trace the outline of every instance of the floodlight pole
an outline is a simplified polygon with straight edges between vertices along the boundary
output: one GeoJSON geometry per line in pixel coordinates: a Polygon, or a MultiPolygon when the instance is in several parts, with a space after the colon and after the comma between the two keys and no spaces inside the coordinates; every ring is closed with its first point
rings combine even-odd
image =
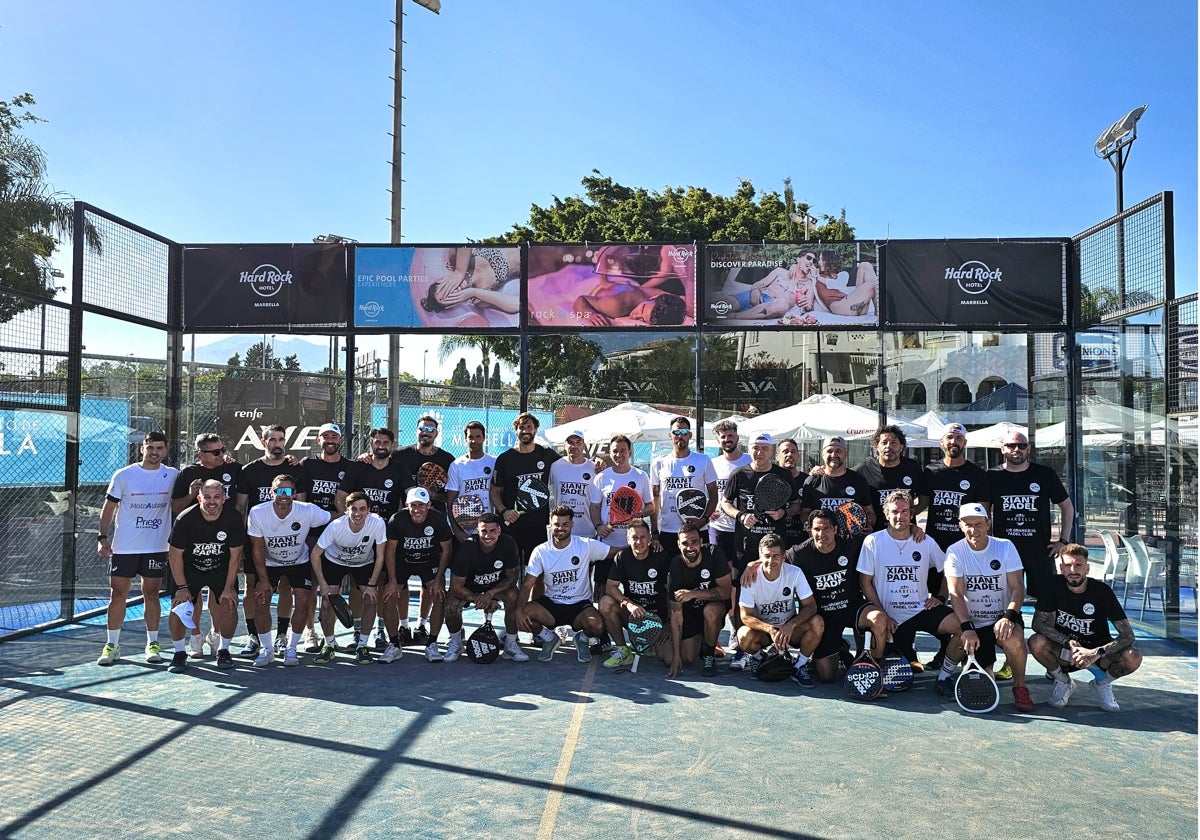
{"type": "Polygon", "coordinates": [[[1137,123],[1149,105],[1144,105],[1132,110],[1104,132],[1095,144],[1095,153],[1109,162],[1114,171],[1116,179],[1117,219],[1118,295],[1121,309],[1125,307],[1125,275],[1124,220],[1120,218],[1124,210],[1123,191],[1123,172],[1134,142],[1137,138],[1137,123]]]}

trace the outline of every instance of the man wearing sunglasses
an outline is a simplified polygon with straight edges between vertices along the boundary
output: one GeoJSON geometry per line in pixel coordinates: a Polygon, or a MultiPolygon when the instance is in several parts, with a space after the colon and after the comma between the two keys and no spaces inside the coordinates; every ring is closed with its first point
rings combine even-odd
{"type": "Polygon", "coordinates": [[[1058,474],[1049,467],[1031,460],[1028,438],[1019,432],[1012,432],[1006,435],[1002,443],[1003,464],[988,471],[991,487],[992,535],[1009,540],[1016,546],[1024,567],[1026,593],[1033,599],[1045,594],[1055,573],[1054,558],[1071,539],[1074,522],[1074,506],[1058,474]],[[1059,507],[1060,519],[1057,539],[1051,540],[1052,520],[1051,504],[1059,507]]]}
{"type": "Polygon", "coordinates": [[[654,459],[651,465],[650,480],[654,501],[652,522],[657,532],[660,546],[672,552],[676,550],[679,532],[685,520],[677,510],[676,502],[680,492],[686,490],[703,490],[707,495],[705,509],[697,519],[701,520],[703,542],[708,543],[707,524],[718,504],[716,472],[709,457],[704,453],[691,451],[692,432],[689,419],[681,415],[672,419],[670,426],[672,453],[654,459]]]}

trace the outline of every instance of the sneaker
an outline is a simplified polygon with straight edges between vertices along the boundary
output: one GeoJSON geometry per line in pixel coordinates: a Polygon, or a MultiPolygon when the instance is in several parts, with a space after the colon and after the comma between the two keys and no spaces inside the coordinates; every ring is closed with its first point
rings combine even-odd
{"type": "Polygon", "coordinates": [[[612,655],[602,663],[604,668],[614,668],[626,666],[632,663],[634,659],[634,654],[630,648],[622,646],[613,651],[612,655]]]}
{"type": "Polygon", "coordinates": [[[102,650],[102,655],[97,659],[97,664],[101,666],[110,666],[115,664],[120,658],[119,645],[106,644],[102,650]]]}
{"type": "Polygon", "coordinates": [[[364,646],[361,646],[356,652],[355,656],[357,664],[370,664],[373,660],[371,652],[364,646]]]}
{"type": "Polygon", "coordinates": [[[151,642],[146,645],[144,657],[146,662],[156,664],[164,661],[161,655],[161,648],[158,642],[151,642]]]}
{"type": "Polygon", "coordinates": [[[1021,712],[1030,712],[1034,710],[1035,705],[1026,686],[1022,685],[1013,687],[1014,707],[1021,712]]]}
{"type": "Polygon", "coordinates": [[[1007,661],[1002,668],[995,672],[995,678],[997,682],[1004,682],[1012,680],[1013,677],[1011,665],[1007,661]]]}
{"type": "Polygon", "coordinates": [[[321,651],[323,646],[320,638],[316,633],[314,628],[308,628],[304,635],[305,647],[303,651],[312,655],[321,651]]]}
{"type": "Polygon", "coordinates": [[[269,648],[262,648],[258,653],[252,663],[254,667],[264,667],[275,661],[275,654],[273,650],[269,648]]]}
{"type": "Polygon", "coordinates": [[[1100,705],[1105,711],[1112,712],[1120,711],[1120,707],[1114,696],[1112,686],[1110,682],[1103,682],[1092,681],[1091,685],[1091,689],[1095,694],[1100,705]]]}
{"type": "Polygon", "coordinates": [[[816,688],[816,684],[809,673],[807,663],[796,667],[792,676],[793,681],[800,687],[806,689],[812,689],[816,688]]]}
{"type": "Polygon", "coordinates": [[[419,646],[425,645],[426,646],[431,642],[427,628],[423,626],[419,626],[417,630],[411,635],[412,644],[419,646]]]}
{"type": "Polygon", "coordinates": [[[463,651],[463,643],[462,632],[455,634],[451,634],[448,641],[443,659],[446,662],[453,662],[457,660],[463,651]]]}
{"type": "Polygon", "coordinates": [[[346,648],[347,652],[355,653],[362,642],[362,634],[360,630],[355,630],[351,641],[347,644],[346,648]]]}
{"type": "Polygon", "coordinates": [[[577,660],[581,663],[588,663],[592,658],[588,636],[578,633],[574,637],[574,642],[577,652],[577,660]]]}
{"type": "Polygon", "coordinates": [[[403,650],[395,645],[389,644],[380,656],[379,661],[386,664],[390,664],[403,656],[403,650]]]}
{"type": "Polygon", "coordinates": [[[734,671],[741,671],[745,669],[746,665],[747,654],[739,648],[733,655],[729,664],[729,668],[734,671]]]}
{"type": "Polygon", "coordinates": [[[927,670],[935,672],[941,670],[945,657],[945,652],[940,650],[939,650],[925,667],[927,670]]]}
{"type": "Polygon", "coordinates": [[[1068,674],[1066,677],[1065,681],[1054,680],[1054,684],[1052,690],[1049,705],[1055,708],[1062,708],[1066,706],[1070,698],[1078,687],[1068,674]]]}
{"type": "MultiPolygon", "coordinates": [[[[384,651],[390,644],[387,639],[386,632],[384,629],[377,629],[375,637],[374,646],[377,651],[384,651]]],[[[401,645],[404,646],[404,640],[405,631],[401,630],[400,635],[401,645]]]]}
{"type": "Polygon", "coordinates": [[[926,665],[915,659],[910,661],[910,665],[913,672],[915,674],[923,673],[926,665]]]}
{"type": "Polygon", "coordinates": [[[251,636],[249,640],[243,648],[238,654],[239,657],[250,658],[255,658],[261,653],[261,644],[256,636],[251,636]]]}
{"type": "Polygon", "coordinates": [[[183,673],[187,668],[188,652],[181,650],[174,652],[172,659],[167,669],[170,673],[183,673]]]}
{"type": "Polygon", "coordinates": [[[274,653],[278,656],[283,656],[288,648],[288,633],[277,633],[274,642],[274,653]]]}
{"type": "Polygon", "coordinates": [[[415,643],[410,628],[403,627],[398,630],[398,646],[403,647],[411,645],[415,643]]]}
{"type": "Polygon", "coordinates": [[[433,663],[443,662],[444,658],[438,647],[437,642],[429,642],[425,649],[425,657],[428,662],[433,663]]]}
{"type": "Polygon", "coordinates": [[[520,647],[516,634],[505,637],[501,654],[502,657],[517,662],[525,662],[529,661],[529,657],[520,647]]]}
{"type": "Polygon", "coordinates": [[[939,678],[935,681],[934,690],[937,695],[942,698],[950,698],[954,696],[954,688],[953,681],[948,677],[944,679],[939,678]]]}
{"type": "Polygon", "coordinates": [[[198,633],[196,634],[189,634],[186,643],[186,653],[193,658],[201,658],[205,655],[203,648],[205,637],[198,633]]]}
{"type": "Polygon", "coordinates": [[[287,647],[285,650],[282,664],[286,667],[294,667],[300,664],[298,657],[296,648],[292,647],[287,647]]]}
{"type": "Polygon", "coordinates": [[[335,656],[335,651],[332,645],[326,644],[320,649],[314,661],[315,663],[321,665],[327,664],[333,660],[335,656]]]}
{"type": "Polygon", "coordinates": [[[715,676],[715,658],[712,654],[702,657],[702,676],[707,677],[715,676]]]}
{"type": "Polygon", "coordinates": [[[216,656],[216,667],[220,670],[231,670],[234,666],[233,658],[228,649],[218,649],[216,656]]]}
{"type": "Polygon", "coordinates": [[[610,653],[615,648],[611,642],[605,642],[598,640],[593,642],[589,638],[589,649],[592,655],[600,655],[610,653]]]}
{"type": "Polygon", "coordinates": [[[554,653],[561,643],[561,639],[556,632],[551,639],[542,642],[542,648],[537,658],[539,662],[550,662],[554,653]]]}

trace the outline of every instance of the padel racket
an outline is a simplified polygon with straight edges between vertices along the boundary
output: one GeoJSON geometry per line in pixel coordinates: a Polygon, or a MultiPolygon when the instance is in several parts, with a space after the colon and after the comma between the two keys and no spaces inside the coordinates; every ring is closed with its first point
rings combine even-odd
{"type": "Polygon", "coordinates": [[[446,470],[438,464],[431,462],[425,462],[417,469],[416,480],[419,486],[433,493],[441,492],[445,489],[447,478],[446,470]]]}
{"type": "Polygon", "coordinates": [[[899,650],[891,639],[889,639],[882,662],[880,663],[883,677],[883,690],[887,692],[903,692],[912,686],[914,679],[914,674],[911,663],[899,650]]]}
{"type": "Polygon", "coordinates": [[[641,656],[652,652],[664,632],[663,622],[657,614],[647,611],[641,619],[631,619],[627,625],[627,631],[631,648],[634,653],[634,660],[631,666],[631,672],[636,673],[639,665],[641,656]]]}
{"type": "Polygon", "coordinates": [[[549,490],[546,484],[535,476],[528,476],[522,478],[518,481],[514,507],[519,513],[536,512],[547,509],[549,505],[549,490]]]}
{"type": "Polygon", "coordinates": [[[871,634],[867,632],[863,649],[847,669],[844,680],[844,689],[848,697],[855,700],[874,700],[883,693],[883,677],[881,668],[871,655],[871,634]]]}
{"type": "Polygon", "coordinates": [[[857,502],[853,501],[845,501],[834,510],[839,523],[839,535],[848,539],[864,535],[869,532],[869,527],[866,510],[857,502]]]}
{"type": "Polygon", "coordinates": [[[955,698],[962,711],[974,714],[982,714],[992,711],[998,706],[1000,693],[990,671],[980,666],[973,655],[969,654],[963,670],[957,679],[955,685],[955,698]]]}
{"type": "Polygon", "coordinates": [[[451,506],[451,513],[457,523],[464,532],[473,532],[476,528],[480,519],[486,512],[486,508],[482,499],[475,495],[458,496],[451,506]]]}
{"type": "Polygon", "coordinates": [[[501,647],[500,641],[492,623],[490,613],[485,613],[484,623],[468,637],[466,645],[467,654],[471,661],[480,664],[491,664],[498,658],[501,647]]]}
{"type": "Polygon", "coordinates": [[[764,513],[768,511],[781,510],[786,508],[793,494],[793,489],[791,483],[772,473],[768,472],[760,477],[755,487],[754,496],[754,506],[756,512],[764,513]]]}
{"type": "Polygon", "coordinates": [[[780,651],[773,647],[753,662],[752,675],[758,680],[764,682],[780,682],[789,678],[795,672],[795,662],[788,651],[780,651]]]}
{"type": "Polygon", "coordinates": [[[706,491],[694,488],[686,488],[679,491],[676,497],[676,510],[681,520],[699,519],[703,516],[708,500],[706,491]]]}
{"type": "Polygon", "coordinates": [[[644,506],[644,502],[639,493],[633,487],[623,486],[614,490],[611,497],[609,507],[609,524],[614,526],[627,524],[642,514],[644,506]]]}
{"type": "Polygon", "coordinates": [[[337,592],[328,596],[328,601],[330,606],[340,623],[347,629],[353,627],[353,617],[350,608],[343,596],[337,592]]]}

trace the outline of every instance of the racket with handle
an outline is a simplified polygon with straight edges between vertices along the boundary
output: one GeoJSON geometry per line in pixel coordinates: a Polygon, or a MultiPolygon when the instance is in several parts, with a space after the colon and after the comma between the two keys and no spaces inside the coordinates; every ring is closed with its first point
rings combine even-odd
{"type": "Polygon", "coordinates": [[[708,499],[706,491],[701,489],[693,488],[686,488],[679,491],[676,497],[676,510],[681,520],[685,521],[703,518],[708,499]]]}
{"type": "Polygon", "coordinates": [[[328,598],[330,606],[338,620],[347,630],[353,626],[353,617],[350,608],[343,596],[338,593],[332,593],[328,598]]]}
{"type": "Polygon", "coordinates": [[[793,489],[791,483],[772,473],[766,473],[760,477],[755,487],[754,496],[754,502],[755,512],[762,513],[778,510],[786,509],[793,494],[793,489]]]}
{"type": "Polygon", "coordinates": [[[760,658],[753,661],[752,676],[762,682],[780,682],[789,678],[795,671],[795,663],[789,651],[781,651],[771,646],[760,658]]]}
{"type": "Polygon", "coordinates": [[[501,647],[500,641],[491,620],[491,613],[485,613],[484,622],[468,638],[466,644],[466,652],[471,661],[480,664],[490,664],[496,661],[499,655],[501,647]]]}
{"type": "Polygon", "coordinates": [[[487,511],[485,504],[479,496],[469,494],[457,497],[451,505],[451,514],[455,521],[464,532],[471,533],[476,529],[480,519],[487,511]]]}
{"type": "Polygon", "coordinates": [[[425,462],[417,469],[416,480],[418,485],[431,493],[436,493],[444,491],[447,479],[446,469],[434,462],[425,462]]]}
{"type": "Polygon", "coordinates": [[[534,476],[527,476],[518,480],[514,508],[518,513],[537,512],[545,510],[549,507],[549,490],[545,482],[534,476]]]}
{"type": "Polygon", "coordinates": [[[611,497],[609,507],[609,524],[615,526],[628,524],[632,520],[641,516],[644,508],[644,501],[638,492],[633,487],[624,486],[614,489],[611,497]]]}
{"type": "Polygon", "coordinates": [[[972,714],[981,714],[993,711],[998,705],[1000,697],[999,690],[989,670],[982,667],[976,660],[973,654],[969,654],[962,672],[957,679],[955,685],[955,699],[962,710],[972,714]]]}
{"type": "Polygon", "coordinates": [[[852,538],[864,535],[869,532],[869,527],[866,510],[857,502],[853,501],[845,501],[834,510],[839,523],[839,534],[844,538],[852,538]]]}
{"type": "Polygon", "coordinates": [[[664,631],[664,626],[662,620],[657,614],[647,611],[641,619],[631,619],[627,625],[627,632],[630,642],[630,646],[634,653],[634,660],[631,666],[631,672],[636,673],[642,655],[653,652],[655,646],[661,638],[664,631]]]}
{"type": "Polygon", "coordinates": [[[911,663],[906,656],[899,651],[893,640],[889,638],[881,666],[883,678],[883,690],[887,692],[903,692],[912,686],[914,679],[914,674],[911,663]]]}
{"type": "Polygon", "coordinates": [[[871,634],[867,632],[863,649],[847,669],[844,680],[844,691],[850,699],[866,701],[878,698],[883,692],[883,676],[881,668],[871,655],[871,634]]]}

